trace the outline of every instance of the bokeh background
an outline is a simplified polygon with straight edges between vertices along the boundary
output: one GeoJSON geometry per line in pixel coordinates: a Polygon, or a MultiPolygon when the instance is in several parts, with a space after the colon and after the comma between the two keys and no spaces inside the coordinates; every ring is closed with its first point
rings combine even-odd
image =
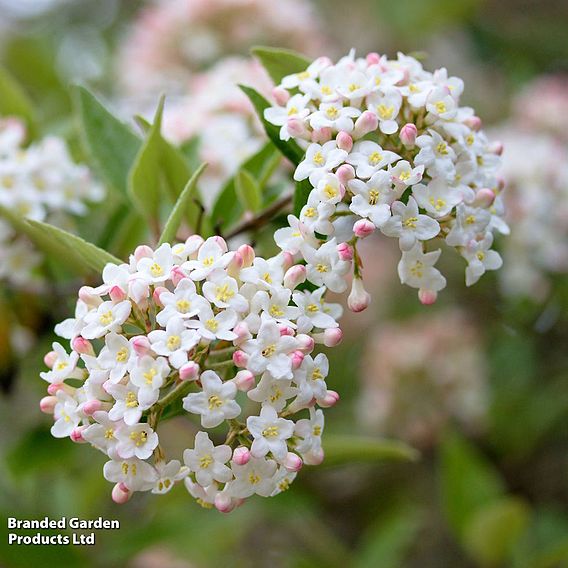
{"type": "MultiPolygon", "coordinates": [[[[255,567],[458,568],[554,568],[568,566],[568,44],[568,4],[563,0],[318,0],[158,0],[151,2],[108,0],[0,0],[0,82],[17,81],[37,111],[31,139],[53,134],[66,140],[75,160],[84,161],[68,86],[82,82],[103,95],[117,114],[151,116],[161,92],[167,93],[164,134],[181,147],[198,144],[200,157],[211,162],[208,183],[213,194],[246,157],[261,147],[262,135],[233,83],[250,82],[267,91],[271,85],[248,55],[249,47],[259,44],[289,47],[309,55],[341,56],[351,48],[395,55],[397,51],[418,53],[429,70],[443,65],[466,81],[464,103],[474,106],[493,136],[505,142],[503,174],[507,182],[511,237],[497,244],[506,264],[498,274],[490,273],[474,288],[466,289],[459,259],[442,266],[450,285],[433,307],[420,306],[413,291],[400,285],[396,276],[397,250],[380,238],[364,241],[365,280],[374,298],[370,309],[359,315],[346,314],[342,325],[347,340],[331,353],[330,386],[341,393],[341,403],[327,412],[326,432],[356,433],[404,441],[421,451],[418,462],[331,465],[304,469],[291,490],[273,499],[255,498],[229,516],[199,508],[180,486],[166,496],[140,495],[122,507],[110,501],[110,486],[101,476],[103,457],[87,447],[53,439],[49,433],[50,418],[40,413],[42,355],[50,348],[53,324],[67,316],[79,281],[49,265],[33,268],[40,284],[29,288],[8,278],[7,239],[0,254],[0,381],[0,517],[35,518],[69,516],[118,518],[121,531],[97,533],[97,547],[6,547],[6,520],[0,522],[0,565],[7,568],[39,566],[161,568],[237,566],[255,567]]],[[[89,214],[67,220],[86,238],[95,239],[109,201],[92,205],[89,214]]],[[[119,251],[128,251],[138,238],[135,228],[111,244],[119,251]]],[[[191,436],[191,425],[170,424],[172,444],[191,436]]],[[[0,99],[0,115],[12,110],[0,99]]]]}

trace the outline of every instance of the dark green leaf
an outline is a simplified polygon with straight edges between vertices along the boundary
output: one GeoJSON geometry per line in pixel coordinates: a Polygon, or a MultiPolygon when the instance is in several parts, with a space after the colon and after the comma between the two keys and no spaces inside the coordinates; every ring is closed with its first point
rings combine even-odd
{"type": "Polygon", "coordinates": [[[308,197],[313,188],[311,184],[308,179],[296,182],[293,200],[293,207],[294,215],[299,216],[302,209],[307,202],[308,201],[308,197]]]}

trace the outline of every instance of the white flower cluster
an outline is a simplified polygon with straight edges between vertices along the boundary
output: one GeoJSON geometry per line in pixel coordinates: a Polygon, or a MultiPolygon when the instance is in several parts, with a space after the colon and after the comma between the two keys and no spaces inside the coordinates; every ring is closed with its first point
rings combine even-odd
{"type": "Polygon", "coordinates": [[[366,58],[356,58],[352,53],[335,64],[325,57],[317,59],[305,71],[285,77],[272,93],[277,105],[265,110],[265,120],[280,127],[281,140],[295,139],[306,150],[305,158],[297,167],[294,177],[297,181],[308,180],[313,188],[299,218],[290,217],[289,242],[279,244],[287,251],[311,249],[310,241],[327,241],[319,250],[332,248],[335,241],[347,243],[342,255],[355,257],[355,278],[351,304],[354,309],[363,309],[369,301],[361,283],[356,250],[346,248],[378,229],[386,236],[398,238],[402,255],[398,270],[401,282],[418,289],[422,303],[431,303],[446,284],[445,278],[435,266],[442,250],[428,251],[428,242],[438,239],[457,249],[467,262],[466,284],[473,285],[485,271],[501,267],[501,257],[491,248],[494,232],[509,233],[503,218],[502,185],[496,174],[502,145],[490,144],[480,128],[482,123],[471,108],[458,106],[464,85],[460,78],[449,77],[445,68],[428,73],[415,58],[399,54],[395,61],[371,52],[366,58]]]}
{"type": "MultiPolygon", "coordinates": [[[[28,147],[23,146],[25,138],[25,127],[18,119],[8,118],[0,122],[0,202],[1,206],[27,218],[41,221],[48,220],[54,224],[61,225],[69,221],[69,215],[84,215],[87,211],[86,201],[97,201],[103,198],[102,187],[93,182],[88,168],[74,163],[69,155],[65,144],[60,138],[48,137],[28,147]]],[[[32,272],[41,260],[41,256],[36,252],[28,241],[15,233],[8,223],[0,218],[0,278],[18,285],[26,285],[33,279],[32,272]]]]}
{"type": "Polygon", "coordinates": [[[324,302],[325,286],[338,289],[337,278],[346,270],[336,264],[339,274],[319,270],[327,264],[325,246],[315,253],[314,265],[294,264],[294,258],[286,252],[267,259],[256,257],[249,244],[230,252],[222,237],[203,239],[195,234],[182,244],[163,244],[155,250],[140,245],[127,264],[105,266],[100,287],[83,287],[79,292],[75,316],[56,326],[56,334],[70,341],[70,352],[57,342],[44,359],[50,370],[40,375],[49,383],[48,394],[41,402],[42,411],[54,414],[53,435],[91,444],[111,458],[104,466],[104,477],[114,483],[113,500],[124,503],[134,491],[166,492],[182,478],[190,494],[203,506],[214,506],[225,513],[253,494],[272,496],[286,489],[303,463],[318,464],[323,458],[321,443],[324,420],[321,408],[336,404],[339,395],[327,388],[328,360],[324,354],[311,355],[317,343],[332,347],[342,339],[337,322],[342,307],[324,302]],[[226,434],[225,443],[216,446],[206,431],[200,430],[181,460],[166,461],[156,429],[161,419],[184,412],[198,419],[203,429],[219,428],[213,438],[226,434]],[[305,284],[306,278],[320,288],[305,284]],[[301,412],[300,420],[290,419],[301,412]]]}

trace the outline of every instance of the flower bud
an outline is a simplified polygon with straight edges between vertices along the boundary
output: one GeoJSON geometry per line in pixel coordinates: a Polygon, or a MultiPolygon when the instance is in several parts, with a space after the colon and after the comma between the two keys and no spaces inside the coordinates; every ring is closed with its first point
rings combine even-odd
{"type": "Polygon", "coordinates": [[[276,103],[281,106],[286,105],[286,104],[290,97],[290,94],[288,90],[278,86],[273,88],[272,92],[272,96],[276,103]]]}
{"type": "Polygon", "coordinates": [[[97,399],[88,401],[82,405],[82,409],[84,414],[88,416],[92,416],[96,412],[103,408],[103,403],[97,399]]]}
{"type": "Polygon", "coordinates": [[[246,322],[240,322],[234,327],[233,331],[238,337],[233,341],[237,345],[252,338],[252,335],[246,322]]]}
{"type": "Polygon", "coordinates": [[[294,472],[298,472],[302,468],[303,462],[301,458],[296,454],[292,452],[288,452],[281,464],[289,471],[294,472]]]}
{"type": "Polygon", "coordinates": [[[109,291],[109,295],[112,301],[116,303],[120,302],[126,299],[126,292],[119,286],[114,285],[109,291]]]}
{"type": "Polygon", "coordinates": [[[337,247],[337,252],[341,260],[346,261],[352,261],[354,254],[354,250],[352,246],[345,242],[338,244],[337,247]]]}
{"type": "Polygon", "coordinates": [[[249,371],[243,369],[237,373],[233,380],[238,390],[242,392],[246,392],[255,386],[255,376],[249,371]]]}
{"type": "Polygon", "coordinates": [[[126,487],[123,483],[117,483],[113,488],[111,493],[112,499],[115,503],[119,504],[123,504],[127,502],[130,498],[132,494],[126,487]]]}
{"type": "Polygon", "coordinates": [[[70,437],[73,442],[78,443],[86,443],[86,440],[83,438],[82,433],[87,427],[88,426],[81,426],[77,427],[71,432],[70,437]]]}
{"type": "Polygon", "coordinates": [[[482,123],[481,119],[477,116],[471,116],[464,121],[466,125],[470,128],[475,131],[479,131],[481,129],[482,123]]]}
{"type": "Polygon", "coordinates": [[[289,252],[285,251],[281,253],[282,262],[282,266],[284,270],[287,270],[294,265],[294,256],[289,252]]]}
{"type": "Polygon", "coordinates": [[[322,128],[314,130],[311,135],[312,142],[322,144],[332,139],[332,129],[329,127],[322,127],[322,128]]]}
{"type": "Polygon", "coordinates": [[[223,237],[216,235],[212,237],[211,237],[221,248],[224,254],[228,251],[228,247],[227,243],[223,237]]]}
{"type": "Polygon", "coordinates": [[[189,362],[183,365],[179,370],[179,377],[181,381],[190,381],[194,380],[198,377],[200,369],[199,365],[193,361],[189,361],[189,362]]]}
{"type": "Polygon", "coordinates": [[[240,446],[235,449],[233,453],[232,460],[236,465],[246,465],[249,461],[251,457],[249,449],[243,446],[240,446]]]}
{"type": "Polygon", "coordinates": [[[255,258],[255,254],[254,250],[251,246],[247,244],[243,244],[237,249],[237,253],[241,256],[243,264],[242,265],[243,268],[249,267],[252,265],[255,258]]]}
{"type": "Polygon", "coordinates": [[[170,273],[170,277],[174,285],[176,286],[178,285],[180,281],[187,277],[185,273],[183,271],[180,266],[174,266],[171,271],[170,273]]]}
{"type": "Polygon", "coordinates": [[[95,354],[94,350],[90,341],[85,339],[81,336],[77,336],[72,340],[71,344],[73,350],[81,354],[85,354],[89,355],[94,356],[95,354]]]}
{"type": "Polygon", "coordinates": [[[147,299],[149,294],[149,286],[148,282],[141,278],[131,278],[129,282],[129,295],[132,300],[142,308],[144,308],[147,303],[147,299]]]}
{"type": "Polygon", "coordinates": [[[233,353],[233,358],[232,356],[233,361],[236,366],[241,368],[246,367],[248,360],[248,356],[244,351],[238,350],[233,353]]]}
{"type": "Polygon", "coordinates": [[[491,143],[489,147],[489,151],[494,154],[500,156],[502,155],[504,147],[503,143],[499,141],[494,141],[496,142],[491,143]]]}
{"type": "Polygon", "coordinates": [[[228,494],[221,492],[223,493],[219,493],[215,496],[214,503],[217,510],[223,513],[229,513],[235,508],[236,504],[232,498],[228,494]]]}
{"type": "Polygon", "coordinates": [[[493,203],[495,199],[496,195],[491,189],[487,188],[482,188],[477,191],[474,202],[475,205],[481,207],[486,208],[490,207],[493,203]]]}
{"type": "Polygon", "coordinates": [[[341,184],[345,186],[349,181],[355,177],[355,172],[354,167],[349,164],[343,164],[337,169],[336,174],[341,184]]]}
{"type": "Polygon", "coordinates": [[[417,135],[417,127],[411,123],[407,123],[401,128],[399,136],[401,141],[405,147],[409,148],[413,148],[415,144],[417,135]]]}
{"type": "Polygon", "coordinates": [[[337,147],[342,150],[349,152],[351,152],[353,145],[353,140],[351,136],[345,131],[340,131],[336,137],[337,147]]]}
{"type": "Polygon", "coordinates": [[[137,261],[141,260],[143,258],[150,258],[153,256],[154,252],[149,246],[145,245],[141,245],[137,246],[134,252],[134,256],[137,261]]]}
{"type": "Polygon", "coordinates": [[[380,61],[380,56],[378,53],[374,52],[370,52],[366,57],[366,62],[367,60],[368,65],[374,65],[379,63],[380,61]]]}
{"type": "Polygon", "coordinates": [[[230,276],[234,278],[238,276],[240,271],[243,266],[243,258],[237,250],[233,256],[227,267],[227,272],[230,276]]]}
{"type": "Polygon", "coordinates": [[[431,305],[435,303],[437,299],[437,292],[435,291],[424,289],[419,289],[418,295],[420,302],[424,305],[431,305]]]}
{"type": "Polygon", "coordinates": [[[324,408],[328,408],[333,406],[339,401],[340,397],[337,392],[332,390],[327,390],[326,394],[322,400],[318,400],[319,405],[324,408]]]}
{"type": "Polygon", "coordinates": [[[301,283],[305,282],[306,278],[306,267],[303,265],[294,265],[287,270],[284,277],[283,283],[286,288],[293,290],[301,283]]]}
{"type": "Polygon", "coordinates": [[[102,303],[101,297],[93,292],[93,288],[89,286],[82,286],[79,290],[78,295],[81,300],[90,308],[97,307],[102,303]]]}
{"type": "Polygon", "coordinates": [[[42,413],[49,414],[53,414],[56,403],[57,404],[58,400],[56,396],[45,396],[40,401],[40,409],[42,413]]]}
{"type": "Polygon", "coordinates": [[[323,462],[324,458],[324,452],[322,448],[311,449],[308,453],[303,454],[304,462],[309,465],[319,465],[323,462]]]}
{"type": "Polygon", "coordinates": [[[163,307],[163,305],[160,299],[161,294],[165,292],[169,292],[170,291],[166,288],[162,286],[156,286],[155,288],[152,296],[153,300],[159,307],[163,307]]]}
{"type": "Polygon", "coordinates": [[[204,238],[199,235],[195,234],[187,238],[185,242],[186,246],[186,252],[190,257],[196,253],[204,242],[204,238]]]}
{"type": "Polygon", "coordinates": [[[291,327],[284,324],[278,324],[279,331],[281,336],[292,336],[294,335],[294,331],[291,327]]]}
{"type": "Polygon", "coordinates": [[[298,350],[293,352],[291,356],[292,364],[292,369],[294,370],[298,369],[301,365],[305,357],[304,353],[298,350]]]}
{"type": "Polygon", "coordinates": [[[296,117],[293,117],[288,119],[286,124],[288,132],[292,138],[307,138],[309,135],[305,122],[303,120],[296,117]]]}
{"type": "Polygon", "coordinates": [[[360,238],[364,238],[370,235],[375,231],[376,227],[372,222],[367,219],[360,219],[353,225],[353,231],[356,236],[360,238]]]}
{"type": "Polygon", "coordinates": [[[356,121],[354,129],[352,133],[353,139],[357,139],[362,137],[371,132],[377,129],[378,125],[378,118],[373,112],[366,110],[368,111],[363,112],[356,121]]]}
{"type": "Polygon", "coordinates": [[[151,350],[151,346],[149,341],[147,337],[142,335],[131,338],[130,342],[133,348],[137,355],[141,357],[148,354],[151,350]]]}
{"type": "Polygon", "coordinates": [[[298,348],[305,353],[310,353],[313,349],[315,344],[315,340],[310,336],[306,334],[298,334],[296,338],[298,344],[298,348]]]}
{"type": "Polygon", "coordinates": [[[343,334],[342,330],[338,327],[330,328],[325,330],[323,334],[324,338],[323,339],[323,344],[327,347],[331,348],[336,346],[341,343],[343,334]]]}
{"type": "Polygon", "coordinates": [[[348,297],[348,308],[354,312],[361,312],[367,308],[371,300],[369,293],[365,290],[363,282],[361,278],[354,277],[351,291],[348,297]]]}
{"type": "Polygon", "coordinates": [[[49,351],[44,357],[44,364],[50,369],[52,369],[58,357],[57,353],[54,351],[49,351]]]}

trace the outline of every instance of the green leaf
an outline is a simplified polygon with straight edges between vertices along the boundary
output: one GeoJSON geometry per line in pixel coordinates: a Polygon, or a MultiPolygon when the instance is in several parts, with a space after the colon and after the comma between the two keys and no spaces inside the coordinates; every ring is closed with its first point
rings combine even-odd
{"type": "Polygon", "coordinates": [[[141,141],[127,125],[115,117],[95,96],[82,86],[76,86],[73,90],[73,96],[75,111],[80,121],[82,141],[86,152],[91,157],[93,164],[101,177],[111,186],[126,196],[128,174],[141,145],[141,141]]]}
{"type": "Polygon", "coordinates": [[[266,121],[264,117],[264,110],[272,105],[257,91],[253,88],[242,85],[239,85],[242,91],[247,95],[254,107],[262,123],[266,133],[275,146],[279,149],[282,154],[290,160],[296,167],[304,157],[304,151],[300,148],[296,142],[292,140],[286,141],[281,140],[279,136],[280,128],[266,121]]]}
{"type": "Polygon", "coordinates": [[[90,274],[95,273],[100,274],[107,263],[121,263],[120,259],[75,235],[49,224],[37,221],[27,220],[0,206],[0,215],[7,219],[17,231],[29,237],[35,245],[56,260],[72,266],[74,270],[82,274],[90,274]]]}
{"type": "Polygon", "coordinates": [[[256,213],[262,208],[262,198],[260,185],[246,169],[242,169],[237,172],[235,179],[235,188],[237,196],[247,211],[256,213]]]}
{"type": "Polygon", "coordinates": [[[0,114],[4,116],[16,116],[21,118],[25,121],[28,128],[33,132],[35,129],[35,112],[31,101],[27,94],[15,79],[4,69],[0,68],[0,114]]]}
{"type": "Polygon", "coordinates": [[[166,242],[171,243],[175,238],[176,234],[184,215],[190,206],[196,190],[198,180],[205,169],[207,165],[203,163],[195,172],[186,185],[170,214],[159,241],[159,245],[166,242]]]}
{"type": "Polygon", "coordinates": [[[418,451],[411,447],[399,441],[379,439],[368,437],[328,435],[325,439],[324,445],[325,457],[324,465],[342,465],[348,463],[370,463],[386,461],[416,461],[419,457],[418,451]]]}
{"type": "Polygon", "coordinates": [[[311,60],[304,56],[296,52],[287,49],[256,46],[251,49],[251,53],[258,58],[274,82],[278,85],[285,76],[303,71],[311,64],[311,60]]]}
{"type": "Polygon", "coordinates": [[[314,189],[308,179],[306,179],[295,183],[295,187],[293,199],[293,209],[294,215],[299,216],[302,208],[307,203],[310,192],[314,189]]]}
{"type": "Polygon", "coordinates": [[[472,517],[483,507],[502,497],[504,493],[504,484],[498,472],[479,451],[464,438],[453,432],[445,438],[441,447],[440,473],[441,477],[443,503],[449,523],[458,536],[463,536],[465,530],[472,517]]]}
{"type": "Polygon", "coordinates": [[[513,497],[505,497],[489,504],[479,510],[467,524],[464,534],[464,545],[472,557],[482,566],[500,566],[510,557],[513,548],[527,528],[530,518],[530,507],[523,501],[513,497]]]}

